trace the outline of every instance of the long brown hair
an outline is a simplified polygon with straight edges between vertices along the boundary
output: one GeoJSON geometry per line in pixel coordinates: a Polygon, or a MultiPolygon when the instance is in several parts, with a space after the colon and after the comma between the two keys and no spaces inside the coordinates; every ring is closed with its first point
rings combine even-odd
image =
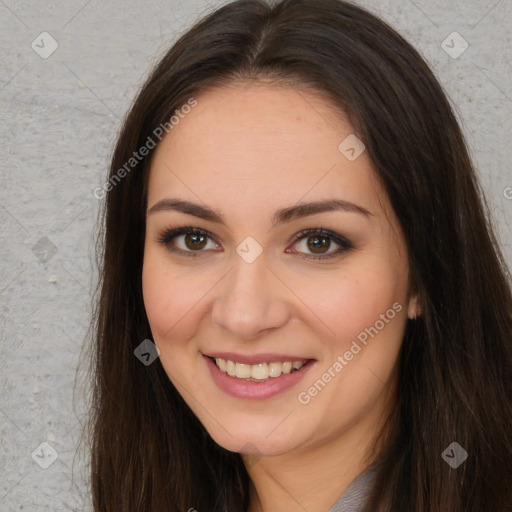
{"type": "Polygon", "coordinates": [[[366,511],[473,512],[510,510],[512,499],[510,480],[512,473],[512,302],[509,274],[491,227],[489,212],[475,174],[463,136],[443,90],[422,57],[387,24],[361,8],[340,0],[283,0],[270,5],[262,0],[238,0],[223,6],[199,21],[174,44],[145,82],[125,120],[113,156],[98,243],[100,278],[91,329],[93,340],[89,353],[92,398],[89,421],[83,433],[91,448],[91,489],[95,512],[173,511],[246,512],[249,500],[249,478],[239,454],[226,451],[212,440],[170,381],[158,359],[147,367],[133,354],[137,346],[152,335],[143,304],[141,280],[145,231],[146,189],[151,155],[126,163],[185,102],[210,86],[242,79],[270,79],[280,83],[294,83],[325,94],[332,102],[334,111],[346,112],[365,146],[400,221],[410,256],[411,279],[420,297],[422,313],[418,319],[408,321],[399,360],[398,403],[387,426],[393,432],[381,454],[378,474],[366,511]],[[454,441],[468,452],[468,459],[455,470],[440,455],[454,441]]]}

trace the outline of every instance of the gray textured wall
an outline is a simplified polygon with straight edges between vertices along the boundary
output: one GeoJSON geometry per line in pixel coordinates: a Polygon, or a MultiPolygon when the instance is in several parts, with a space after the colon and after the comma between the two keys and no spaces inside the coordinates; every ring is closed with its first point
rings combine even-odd
{"type": "MultiPolygon", "coordinates": [[[[210,0],[129,1],[69,0],[62,2],[23,0],[0,0],[1,75],[0,88],[2,147],[0,179],[1,258],[0,275],[1,310],[0,425],[0,511],[89,510],[89,500],[83,474],[84,458],[75,452],[85,409],[79,388],[73,408],[73,385],[81,346],[89,319],[90,291],[94,281],[92,240],[99,204],[93,195],[94,188],[102,184],[113,143],[122,118],[146,73],[175,39],[194,19],[221,3],[210,0]]],[[[434,69],[458,109],[508,260],[512,264],[511,228],[512,210],[512,35],[512,0],[483,0],[461,1],[362,0],[358,3],[381,15],[419,49],[434,69]]]]}

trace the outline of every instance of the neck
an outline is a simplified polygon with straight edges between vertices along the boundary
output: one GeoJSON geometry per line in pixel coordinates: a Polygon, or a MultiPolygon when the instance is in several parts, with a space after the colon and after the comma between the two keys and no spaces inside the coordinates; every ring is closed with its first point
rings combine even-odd
{"type": "Polygon", "coordinates": [[[334,467],[330,464],[313,465],[310,457],[305,456],[295,457],[293,461],[287,461],[279,456],[280,462],[272,461],[270,468],[268,463],[258,462],[258,469],[254,468],[250,475],[252,480],[250,504],[247,512],[305,512],[324,512],[330,509],[358,475],[362,473],[368,466],[360,464],[358,461],[342,456],[344,467],[334,467]],[[301,471],[297,465],[302,463],[309,466],[306,471],[301,471]],[[327,470],[329,475],[336,475],[336,479],[325,478],[327,470]]]}
{"type": "Polygon", "coordinates": [[[375,426],[382,427],[385,418],[380,414],[376,418],[376,414],[370,414],[361,422],[344,432],[313,446],[279,456],[262,457],[254,464],[248,464],[248,459],[244,456],[244,461],[251,480],[250,504],[247,512],[323,512],[330,509],[355,479],[374,462],[384,442],[372,443],[379,431],[375,426]]]}

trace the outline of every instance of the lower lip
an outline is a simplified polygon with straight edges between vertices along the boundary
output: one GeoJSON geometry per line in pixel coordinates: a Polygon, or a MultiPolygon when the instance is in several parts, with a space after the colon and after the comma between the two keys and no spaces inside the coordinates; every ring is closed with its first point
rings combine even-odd
{"type": "Polygon", "coordinates": [[[260,382],[248,381],[231,376],[226,373],[221,371],[215,363],[208,356],[203,356],[214,381],[221,390],[230,395],[238,398],[253,399],[257,400],[270,398],[283,392],[295,385],[305,376],[314,365],[315,361],[310,361],[299,370],[288,374],[284,374],[279,377],[270,378],[264,382],[260,382]]]}

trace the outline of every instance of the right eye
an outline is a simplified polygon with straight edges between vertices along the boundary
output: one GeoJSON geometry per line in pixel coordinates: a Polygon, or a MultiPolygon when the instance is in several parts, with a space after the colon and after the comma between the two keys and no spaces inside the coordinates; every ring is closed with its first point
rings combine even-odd
{"type": "Polygon", "coordinates": [[[158,237],[157,241],[165,246],[168,251],[172,253],[177,253],[191,257],[198,257],[208,243],[208,239],[210,239],[214,245],[213,249],[219,246],[213,240],[213,235],[207,231],[190,226],[186,226],[178,228],[171,228],[163,231],[158,237]],[[179,247],[180,244],[175,241],[181,238],[181,247],[179,247]]]}

